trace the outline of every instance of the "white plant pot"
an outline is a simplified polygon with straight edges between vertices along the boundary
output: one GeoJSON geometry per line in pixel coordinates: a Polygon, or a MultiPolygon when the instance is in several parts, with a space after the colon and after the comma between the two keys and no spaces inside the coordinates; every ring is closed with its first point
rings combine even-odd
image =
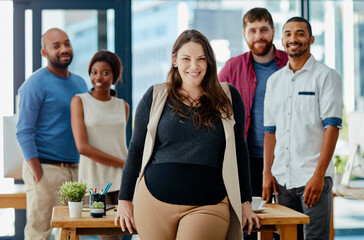
{"type": "Polygon", "coordinates": [[[69,213],[71,218],[80,218],[82,214],[83,201],[79,202],[68,202],[69,209],[69,213]]]}
{"type": "Polygon", "coordinates": [[[104,209],[103,208],[101,209],[91,209],[90,212],[93,213],[104,213],[104,209]]]}
{"type": "Polygon", "coordinates": [[[103,217],[105,212],[104,209],[91,209],[90,212],[90,214],[92,217],[99,218],[103,217]]]}

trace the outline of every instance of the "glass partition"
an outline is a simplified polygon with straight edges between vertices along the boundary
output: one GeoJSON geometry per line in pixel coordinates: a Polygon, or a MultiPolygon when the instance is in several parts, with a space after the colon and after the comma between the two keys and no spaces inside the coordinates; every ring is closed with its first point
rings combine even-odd
{"type": "Polygon", "coordinates": [[[354,11],[353,16],[354,38],[354,63],[355,81],[354,85],[355,91],[355,109],[359,111],[364,111],[364,37],[363,39],[364,33],[364,5],[362,1],[355,1],[353,8],[354,11]]]}
{"type": "Polygon", "coordinates": [[[310,21],[315,41],[311,48],[312,53],[316,59],[324,63],[338,72],[343,77],[343,29],[344,22],[343,20],[344,2],[342,1],[310,1],[310,21]]]}
{"type": "Polygon", "coordinates": [[[315,42],[312,51],[315,57],[337,71],[342,77],[344,89],[344,101],[347,112],[358,111],[364,111],[364,40],[362,36],[364,35],[364,7],[363,2],[359,0],[351,1],[322,1],[310,1],[310,21],[312,25],[315,38],[315,42]]]}
{"type": "MultiPolygon", "coordinates": [[[[69,68],[71,72],[75,73],[82,77],[86,82],[90,89],[92,86],[88,73],[88,64],[95,52],[101,49],[106,49],[113,52],[115,48],[114,39],[114,9],[108,10],[42,10],[42,33],[51,28],[57,27],[63,29],[68,35],[71,41],[74,53],[73,61],[69,68]]],[[[42,66],[46,66],[47,62],[46,58],[42,58],[42,66]]]]}
{"type": "Polygon", "coordinates": [[[219,1],[132,1],[132,49],[133,63],[132,67],[133,83],[133,111],[135,109],[144,92],[153,84],[166,81],[166,77],[170,67],[172,46],[178,35],[183,31],[187,29],[196,29],[203,33],[210,41],[216,55],[218,70],[220,70],[228,59],[249,50],[243,39],[242,28],[242,18],[247,11],[254,7],[266,7],[270,12],[274,20],[276,29],[275,33],[274,43],[278,49],[283,49],[281,43],[281,30],[284,23],[289,17],[300,15],[300,1],[277,0],[243,1],[227,1],[223,0],[219,1]]]}

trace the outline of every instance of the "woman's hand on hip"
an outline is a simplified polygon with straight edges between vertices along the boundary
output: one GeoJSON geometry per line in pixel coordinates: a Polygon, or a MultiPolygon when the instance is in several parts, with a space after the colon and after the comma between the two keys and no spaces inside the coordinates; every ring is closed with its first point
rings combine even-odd
{"type": "Polygon", "coordinates": [[[247,224],[248,228],[248,234],[250,235],[252,229],[254,224],[257,227],[255,228],[260,228],[260,225],[259,220],[261,219],[265,219],[261,216],[257,215],[252,211],[252,207],[250,203],[242,203],[242,228],[244,228],[247,224]]]}
{"type": "Polygon", "coordinates": [[[118,202],[118,206],[116,215],[114,221],[115,226],[117,226],[119,220],[122,231],[124,232],[126,229],[126,227],[131,235],[133,233],[133,229],[136,229],[133,212],[134,208],[132,202],[132,201],[123,200],[119,200],[118,202]]]}

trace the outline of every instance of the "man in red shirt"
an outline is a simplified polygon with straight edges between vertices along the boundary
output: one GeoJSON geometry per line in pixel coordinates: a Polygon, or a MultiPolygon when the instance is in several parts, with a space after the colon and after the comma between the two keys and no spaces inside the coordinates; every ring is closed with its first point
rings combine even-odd
{"type": "Polygon", "coordinates": [[[273,73],[287,64],[288,59],[287,54],[283,51],[277,50],[273,44],[275,30],[271,14],[264,8],[253,8],[244,15],[243,22],[243,34],[250,51],[230,59],[221,70],[219,74],[219,78],[220,82],[227,82],[235,86],[239,91],[242,97],[245,107],[245,136],[249,150],[252,191],[253,196],[261,196],[262,192],[263,151],[264,132],[263,121],[263,105],[267,79],[273,73]]]}

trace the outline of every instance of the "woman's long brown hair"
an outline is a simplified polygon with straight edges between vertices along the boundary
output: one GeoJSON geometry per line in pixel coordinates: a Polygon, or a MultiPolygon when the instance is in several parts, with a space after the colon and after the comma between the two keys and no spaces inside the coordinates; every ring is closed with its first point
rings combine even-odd
{"type": "Polygon", "coordinates": [[[188,95],[181,94],[178,90],[182,85],[182,80],[177,68],[172,65],[168,75],[167,87],[168,91],[168,96],[171,103],[169,106],[173,109],[173,113],[177,113],[181,120],[188,118],[191,116],[194,123],[197,128],[204,126],[210,128],[215,129],[214,122],[225,117],[226,118],[230,118],[233,114],[231,102],[219,83],[217,75],[217,70],[215,56],[207,38],[197,30],[186,30],[181,33],[174,44],[172,54],[177,58],[178,51],[183,45],[189,42],[194,42],[202,45],[207,63],[207,68],[205,76],[201,83],[203,94],[199,100],[199,108],[194,108],[193,103],[190,104],[188,112],[184,113],[182,109],[183,102],[188,102],[188,95]]]}

